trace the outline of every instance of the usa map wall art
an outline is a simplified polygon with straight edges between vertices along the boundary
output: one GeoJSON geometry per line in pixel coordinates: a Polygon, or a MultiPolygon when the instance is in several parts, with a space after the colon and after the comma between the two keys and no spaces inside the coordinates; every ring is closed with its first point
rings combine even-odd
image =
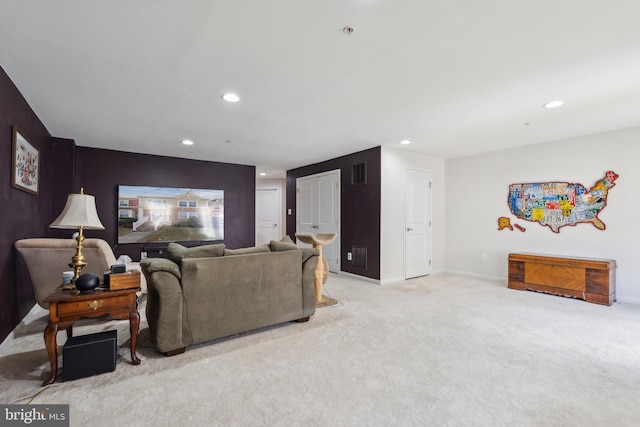
{"type": "MultiPolygon", "coordinates": [[[[509,187],[508,203],[511,213],[523,220],[535,222],[548,227],[555,233],[559,233],[560,228],[564,226],[574,226],[581,223],[592,223],[598,230],[603,230],[607,227],[598,217],[599,213],[606,207],[609,190],[615,186],[615,180],[620,176],[612,171],[608,171],[605,176],[588,189],[582,184],[565,182],[551,182],[512,184],[509,187]]],[[[507,228],[512,229],[505,222],[506,217],[500,217],[498,222],[500,230],[507,228]]]]}

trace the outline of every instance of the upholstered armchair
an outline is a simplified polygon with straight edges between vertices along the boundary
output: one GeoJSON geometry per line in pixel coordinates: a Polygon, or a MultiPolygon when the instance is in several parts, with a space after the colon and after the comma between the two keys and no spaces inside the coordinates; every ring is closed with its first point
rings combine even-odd
{"type": "MultiPolygon", "coordinates": [[[[33,286],[36,301],[42,308],[48,308],[48,304],[42,302],[62,283],[62,272],[72,270],[69,266],[72,257],[75,253],[77,243],[76,239],[39,238],[19,240],[15,243],[15,247],[24,260],[30,275],[33,286]]],[[[88,238],[83,241],[83,253],[88,263],[81,273],[92,273],[102,277],[105,271],[109,269],[116,261],[115,255],[107,242],[101,239],[88,238]]]]}

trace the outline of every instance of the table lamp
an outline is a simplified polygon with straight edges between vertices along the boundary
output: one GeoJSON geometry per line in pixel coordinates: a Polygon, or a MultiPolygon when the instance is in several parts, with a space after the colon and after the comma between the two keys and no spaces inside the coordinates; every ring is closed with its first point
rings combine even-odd
{"type": "Polygon", "coordinates": [[[70,229],[78,229],[76,253],[72,258],[72,263],[68,266],[74,269],[74,276],[70,284],[66,289],[75,289],[75,284],[80,274],[80,272],[87,264],[84,256],[82,253],[82,243],[84,239],[83,229],[92,229],[103,230],[104,227],[98,216],[94,196],[84,194],[82,187],[79,194],[69,194],[66,204],[62,212],[58,217],[50,226],[51,228],[70,229]]]}

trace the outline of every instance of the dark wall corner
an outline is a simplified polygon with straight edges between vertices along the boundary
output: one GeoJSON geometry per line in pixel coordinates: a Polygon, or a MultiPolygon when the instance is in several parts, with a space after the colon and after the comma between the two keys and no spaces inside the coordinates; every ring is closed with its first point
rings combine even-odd
{"type": "Polygon", "coordinates": [[[24,265],[19,262],[14,246],[16,240],[34,237],[44,237],[48,235],[52,212],[51,199],[54,187],[52,168],[52,140],[51,135],[13,83],[9,75],[0,66],[0,133],[0,158],[4,163],[0,170],[0,204],[3,214],[0,223],[0,292],[3,296],[0,300],[0,341],[5,339],[12,330],[34,305],[35,301],[31,284],[28,280],[28,274],[24,265]],[[11,187],[12,126],[17,126],[21,131],[39,150],[39,186],[37,196],[11,187]]]}
{"type": "Polygon", "coordinates": [[[68,194],[77,193],[82,185],[87,194],[95,195],[99,217],[107,229],[100,231],[88,231],[85,236],[101,238],[108,242],[117,256],[127,254],[137,260],[140,256],[140,244],[117,245],[117,184],[225,189],[225,244],[230,248],[253,246],[255,241],[255,166],[250,166],[77,147],[73,139],[53,138],[1,66],[0,69],[0,158],[10,162],[12,146],[12,126],[16,125],[39,150],[40,165],[39,194],[35,195],[11,187],[11,167],[0,168],[0,204],[3,208],[3,219],[0,223],[0,295],[0,341],[4,340],[35,304],[33,291],[26,265],[17,255],[14,244],[17,239],[44,237],[70,238],[73,230],[53,230],[48,226],[63,210],[68,194]]]}
{"type": "MultiPolygon", "coordinates": [[[[76,145],[74,140],[53,137],[53,153],[52,157],[53,169],[53,180],[55,185],[51,194],[52,213],[51,222],[61,213],[65,206],[68,194],[78,193],[79,189],[74,188],[76,163],[75,160],[75,153],[76,145]]],[[[72,234],[69,230],[59,229],[50,229],[49,233],[50,237],[59,238],[69,238],[72,234]]]]}
{"type": "Polygon", "coordinates": [[[341,173],[341,252],[341,267],[343,271],[378,280],[380,279],[380,222],[381,200],[381,146],[322,162],[287,171],[286,190],[286,205],[287,210],[291,209],[293,215],[287,215],[287,222],[286,226],[287,234],[293,237],[296,231],[296,179],[302,177],[339,169],[341,173]],[[362,266],[347,260],[347,254],[353,247],[366,248],[366,266],[362,266]],[[361,177],[354,181],[353,174],[361,173],[366,168],[366,182],[360,182],[361,177]]]}

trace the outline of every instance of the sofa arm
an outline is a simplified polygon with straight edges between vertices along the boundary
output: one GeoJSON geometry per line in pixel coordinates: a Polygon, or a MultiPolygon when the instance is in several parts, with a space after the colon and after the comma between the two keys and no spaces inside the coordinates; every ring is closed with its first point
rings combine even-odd
{"type": "MultiPolygon", "coordinates": [[[[181,283],[170,264],[177,265],[169,260],[154,259],[151,263],[143,262],[142,268],[147,280],[147,295],[146,315],[152,340],[160,352],[170,352],[187,346],[192,343],[191,335],[186,318],[186,312],[184,308],[184,301],[181,283]]],[[[177,273],[181,274],[178,268],[177,273]]]]}
{"type": "Polygon", "coordinates": [[[319,252],[317,249],[309,248],[304,248],[301,250],[302,254],[302,271],[303,313],[304,317],[310,316],[314,314],[316,306],[315,291],[315,272],[317,265],[320,260],[319,256],[319,252]]]}
{"type": "Polygon", "coordinates": [[[319,255],[319,250],[314,248],[301,248],[302,254],[302,264],[304,265],[312,256],[316,256],[319,255]]]}
{"type": "Polygon", "coordinates": [[[141,269],[146,275],[150,275],[153,273],[163,271],[173,274],[178,280],[181,280],[181,274],[180,267],[174,262],[168,259],[160,258],[149,258],[141,260],[140,265],[141,269]]]}

